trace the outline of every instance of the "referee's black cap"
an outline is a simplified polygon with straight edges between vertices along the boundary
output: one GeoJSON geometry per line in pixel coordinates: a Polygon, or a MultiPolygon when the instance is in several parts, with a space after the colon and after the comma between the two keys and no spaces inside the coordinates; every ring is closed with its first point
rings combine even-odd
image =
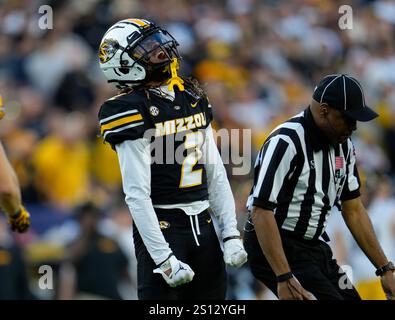
{"type": "Polygon", "coordinates": [[[313,95],[314,100],[321,103],[325,102],[330,106],[339,110],[354,120],[366,122],[378,117],[378,114],[366,105],[365,102],[364,93],[361,84],[354,78],[346,74],[332,74],[324,77],[315,88],[313,95]]]}

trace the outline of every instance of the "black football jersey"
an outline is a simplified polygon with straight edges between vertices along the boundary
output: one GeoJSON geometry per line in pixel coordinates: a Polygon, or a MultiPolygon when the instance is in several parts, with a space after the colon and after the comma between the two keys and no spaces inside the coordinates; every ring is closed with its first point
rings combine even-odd
{"type": "Polygon", "coordinates": [[[115,149],[115,145],[127,140],[133,140],[145,137],[151,140],[151,197],[153,204],[170,204],[185,203],[208,199],[208,191],[205,167],[199,160],[202,156],[201,148],[204,142],[205,137],[203,129],[207,128],[212,120],[212,110],[207,99],[198,96],[186,87],[184,91],[179,91],[176,87],[174,101],[165,98],[163,93],[157,89],[141,90],[119,95],[106,101],[102,106],[99,112],[100,130],[102,138],[115,149]]]}

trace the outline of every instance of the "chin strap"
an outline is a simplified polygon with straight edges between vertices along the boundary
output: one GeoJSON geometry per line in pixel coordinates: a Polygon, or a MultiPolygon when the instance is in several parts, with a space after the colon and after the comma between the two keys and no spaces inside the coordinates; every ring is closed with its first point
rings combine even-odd
{"type": "Polygon", "coordinates": [[[168,87],[169,91],[174,91],[173,87],[176,86],[178,87],[179,91],[184,91],[184,84],[183,86],[184,81],[177,75],[177,71],[178,63],[176,58],[174,58],[170,64],[171,77],[168,82],[168,87]]]}

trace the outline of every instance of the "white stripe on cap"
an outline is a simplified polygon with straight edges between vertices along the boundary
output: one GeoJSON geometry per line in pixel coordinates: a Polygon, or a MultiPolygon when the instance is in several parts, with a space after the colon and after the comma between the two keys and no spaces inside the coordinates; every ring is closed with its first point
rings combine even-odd
{"type": "Polygon", "coordinates": [[[351,80],[355,83],[356,83],[360,90],[362,95],[362,102],[364,108],[365,106],[365,100],[363,91],[359,83],[351,77],[350,77],[346,75],[345,75],[347,78],[351,80]]]}
{"type": "Polygon", "coordinates": [[[340,77],[342,76],[340,75],[339,75],[331,81],[324,89],[320,99],[320,102],[321,104],[325,93],[327,89],[334,81],[340,77]]]}
{"type": "MultiPolygon", "coordinates": [[[[325,79],[328,77],[337,76],[340,74],[329,74],[331,75],[327,75],[322,78],[325,79]]],[[[313,91],[315,92],[318,87],[318,85],[316,85],[313,91]]]]}
{"type": "Polygon", "coordinates": [[[323,79],[327,78],[328,77],[337,76],[341,75],[337,73],[336,74],[332,74],[326,75],[323,79]]]}
{"type": "Polygon", "coordinates": [[[342,78],[343,78],[344,94],[344,110],[348,109],[346,107],[346,88],[345,77],[343,74],[342,78]]]}

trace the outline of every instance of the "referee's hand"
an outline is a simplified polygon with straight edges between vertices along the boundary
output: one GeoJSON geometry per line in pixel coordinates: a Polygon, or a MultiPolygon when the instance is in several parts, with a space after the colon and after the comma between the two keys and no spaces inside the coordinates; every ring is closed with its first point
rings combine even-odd
{"type": "Polygon", "coordinates": [[[391,272],[393,271],[388,271],[381,277],[381,281],[382,287],[385,293],[387,300],[395,300],[395,273],[391,272]]]}
{"type": "Polygon", "coordinates": [[[279,300],[317,300],[313,294],[303,288],[299,282],[295,277],[292,277],[292,278],[282,282],[279,282],[277,288],[278,296],[279,300]]]}

